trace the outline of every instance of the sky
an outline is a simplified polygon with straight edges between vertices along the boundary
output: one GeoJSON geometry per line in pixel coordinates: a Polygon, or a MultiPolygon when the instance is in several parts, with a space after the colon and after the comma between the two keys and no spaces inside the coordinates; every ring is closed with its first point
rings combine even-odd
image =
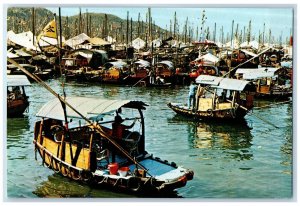
{"type": "MultiPolygon", "coordinates": [[[[232,26],[232,22],[234,19],[234,31],[238,23],[239,27],[239,32],[245,28],[247,29],[251,19],[252,35],[258,38],[259,31],[262,34],[265,22],[265,37],[267,37],[270,28],[272,32],[272,35],[277,41],[281,35],[284,42],[290,35],[293,30],[294,7],[286,5],[273,5],[268,7],[264,6],[243,6],[239,5],[231,6],[217,6],[211,7],[189,6],[164,5],[151,7],[151,13],[153,21],[163,29],[170,29],[170,20],[174,21],[174,16],[175,10],[181,33],[183,30],[183,26],[187,18],[189,25],[193,27],[195,32],[198,25],[199,29],[200,34],[201,20],[204,9],[205,11],[206,20],[204,28],[209,27],[212,34],[215,22],[216,24],[216,34],[217,40],[220,36],[221,27],[223,26],[225,38],[227,34],[231,35],[232,26]]],[[[69,5],[67,6],[62,6],[61,9],[62,16],[70,16],[79,14],[79,8],[81,8],[81,12],[84,13],[88,10],[87,12],[112,14],[124,19],[127,19],[127,11],[129,11],[129,17],[136,21],[138,20],[138,13],[141,13],[141,20],[145,21],[148,8],[147,7],[124,5],[121,8],[119,5],[107,7],[97,5],[88,7],[77,5],[69,5]]],[[[58,7],[46,7],[53,12],[58,13],[58,7]]]]}

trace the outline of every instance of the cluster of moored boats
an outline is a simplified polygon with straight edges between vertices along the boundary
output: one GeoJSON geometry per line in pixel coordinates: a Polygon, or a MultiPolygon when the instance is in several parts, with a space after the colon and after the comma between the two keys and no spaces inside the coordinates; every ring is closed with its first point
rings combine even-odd
{"type": "Polygon", "coordinates": [[[30,81],[35,80],[51,92],[56,98],[46,103],[36,115],[41,118],[35,123],[34,132],[34,138],[35,152],[39,154],[42,159],[43,164],[57,173],[75,180],[94,185],[115,188],[128,191],[141,192],[149,191],[153,192],[170,191],[186,185],[187,181],[193,179],[193,171],[176,165],[176,163],[163,160],[147,153],[145,146],[145,125],[143,113],[147,106],[143,101],[123,100],[111,100],[82,97],[61,97],[50,88],[41,80],[63,75],[67,81],[80,81],[139,86],[167,87],[177,84],[188,84],[194,81],[197,85],[195,96],[195,103],[191,108],[186,105],[186,95],[179,104],[171,102],[167,105],[178,114],[194,118],[198,120],[240,120],[254,107],[254,98],[266,98],[277,99],[292,98],[292,59],[284,52],[284,48],[264,48],[259,51],[252,49],[222,50],[213,42],[208,41],[195,43],[184,47],[173,47],[166,42],[160,47],[142,51],[132,48],[111,50],[110,43],[90,38],[85,35],[80,35],[74,40],[66,41],[64,48],[57,49],[50,44],[39,53],[35,51],[25,54],[21,52],[16,52],[19,45],[11,41],[8,46],[7,87],[7,117],[21,117],[29,105],[28,97],[24,88],[30,85],[30,81]],[[132,129],[126,128],[124,122],[130,122],[132,129]],[[84,46],[89,44],[89,50],[84,46]]]}

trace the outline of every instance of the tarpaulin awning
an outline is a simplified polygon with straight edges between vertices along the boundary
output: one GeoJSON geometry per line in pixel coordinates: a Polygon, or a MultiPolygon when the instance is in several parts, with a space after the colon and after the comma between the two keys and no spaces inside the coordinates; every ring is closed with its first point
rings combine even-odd
{"type": "Polygon", "coordinates": [[[29,86],[31,85],[28,79],[25,75],[7,75],[7,86],[29,86]]]}
{"type": "Polygon", "coordinates": [[[94,45],[98,45],[101,46],[106,45],[110,45],[111,43],[104,40],[104,39],[96,37],[92,38],[91,38],[87,40],[89,42],[94,45]]]}
{"type": "Polygon", "coordinates": [[[135,62],[134,63],[134,64],[138,64],[144,67],[150,67],[150,63],[148,61],[142,60],[141,59],[135,62]]]}
{"type": "Polygon", "coordinates": [[[253,56],[251,57],[255,57],[258,55],[254,53],[244,49],[241,49],[241,51],[248,55],[253,56]]]}
{"type": "Polygon", "coordinates": [[[141,40],[143,39],[137,38],[134,40],[133,40],[131,44],[133,48],[139,50],[137,49],[141,49],[145,47],[145,41],[141,40]]]}
{"type": "Polygon", "coordinates": [[[11,52],[7,51],[7,57],[13,59],[14,58],[18,58],[19,56],[18,55],[11,52]]]}
{"type": "Polygon", "coordinates": [[[207,75],[201,75],[196,78],[196,83],[200,84],[211,85],[212,88],[224,89],[231,90],[240,91],[244,90],[244,89],[248,83],[251,83],[248,81],[244,80],[232,79],[219,77],[207,75]]]}
{"type": "Polygon", "coordinates": [[[236,74],[243,74],[243,79],[247,79],[248,80],[253,79],[257,79],[269,77],[275,77],[277,71],[281,69],[280,68],[270,67],[261,67],[263,68],[253,69],[249,69],[241,68],[236,71],[236,74]]]}
{"type": "MultiPolygon", "coordinates": [[[[87,118],[92,119],[102,115],[111,114],[120,108],[123,107],[139,109],[145,109],[146,104],[142,101],[120,100],[111,100],[103,99],[88,97],[66,97],[66,101],[80,113],[87,118]]],[[[60,120],[64,120],[64,114],[63,109],[60,102],[58,98],[54,98],[56,99],[51,100],[42,107],[36,115],[39,117],[55,119],[60,120]]],[[[79,115],[67,106],[66,111],[68,118],[76,118],[81,119],[81,116],[79,115]]]]}
{"type": "Polygon", "coordinates": [[[34,38],[34,42],[36,42],[36,38],[37,37],[33,37],[33,33],[30,31],[26,32],[20,33],[19,34],[15,34],[12,32],[10,32],[7,38],[8,38],[8,45],[9,43],[13,43],[15,44],[23,47],[27,49],[30,49],[36,51],[40,51],[40,50],[37,45],[33,45],[33,38],[34,38]]]}
{"type": "Polygon", "coordinates": [[[87,40],[91,38],[84,33],[82,33],[72,38],[68,39],[65,43],[65,45],[67,45],[72,48],[74,48],[78,45],[83,43],[87,40]]]}
{"type": "Polygon", "coordinates": [[[160,64],[167,65],[170,70],[174,69],[173,63],[170,61],[165,60],[167,61],[163,61],[156,63],[159,65],[160,64]]]}
{"type": "Polygon", "coordinates": [[[210,53],[208,53],[206,54],[202,56],[201,56],[194,61],[201,60],[207,61],[211,62],[216,63],[220,61],[220,59],[219,58],[215,56],[210,53]]]}

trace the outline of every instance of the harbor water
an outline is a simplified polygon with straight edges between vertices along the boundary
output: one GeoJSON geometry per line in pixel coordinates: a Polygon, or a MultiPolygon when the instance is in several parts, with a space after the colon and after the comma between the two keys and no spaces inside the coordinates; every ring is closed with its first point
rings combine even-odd
{"type": "MultiPolygon", "coordinates": [[[[171,88],[150,88],[66,83],[65,88],[67,96],[87,96],[111,99],[119,99],[142,100],[149,105],[145,111],[146,137],[146,150],[153,155],[176,163],[194,171],[194,179],[188,182],[186,186],[177,190],[174,194],[167,195],[162,197],[190,198],[208,201],[224,199],[243,200],[260,199],[275,200],[285,200],[293,197],[293,156],[292,152],[293,144],[292,126],[293,122],[292,103],[279,104],[268,107],[262,107],[271,104],[275,103],[271,101],[257,101],[256,105],[261,109],[254,109],[253,114],[248,114],[244,121],[234,124],[229,122],[221,123],[214,123],[196,122],[191,119],[180,117],[167,107],[167,102],[182,102],[187,101],[188,86],[178,86],[171,88]],[[256,115],[273,123],[277,128],[259,119],[256,115]]],[[[7,120],[6,156],[6,189],[8,198],[70,197],[97,198],[139,198],[143,197],[130,194],[124,194],[102,189],[93,188],[72,181],[55,173],[47,167],[43,167],[41,159],[35,160],[33,137],[34,123],[38,119],[35,115],[42,105],[55,97],[38,84],[33,83],[31,87],[26,87],[30,102],[29,110],[24,118],[11,118],[7,120]]],[[[62,94],[61,80],[56,79],[45,82],[57,92],[62,94]]]]}

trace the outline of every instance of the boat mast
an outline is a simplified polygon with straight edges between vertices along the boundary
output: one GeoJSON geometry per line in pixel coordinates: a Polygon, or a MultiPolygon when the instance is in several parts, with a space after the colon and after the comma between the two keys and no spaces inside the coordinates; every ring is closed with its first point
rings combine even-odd
{"type": "Polygon", "coordinates": [[[33,40],[33,46],[35,46],[35,10],[33,6],[32,9],[32,26],[33,40]]]}

